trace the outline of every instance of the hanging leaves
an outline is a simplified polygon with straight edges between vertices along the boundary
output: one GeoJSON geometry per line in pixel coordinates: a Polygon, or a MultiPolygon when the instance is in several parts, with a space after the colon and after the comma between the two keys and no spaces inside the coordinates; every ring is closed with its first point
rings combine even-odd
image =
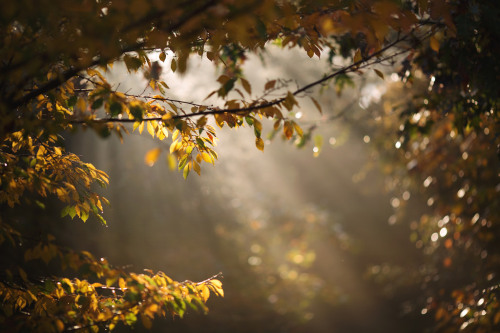
{"type": "MultiPolygon", "coordinates": [[[[256,148],[264,151],[263,122],[272,118],[274,133],[282,133],[286,139],[298,138],[302,145],[310,140],[312,130],[305,131],[286,114],[299,106],[298,100],[313,92],[314,87],[331,82],[339,95],[346,86],[354,85],[350,75],[370,63],[394,60],[386,54],[411,34],[413,42],[404,46],[412,52],[407,69],[422,59],[436,61],[421,54],[427,50],[439,54],[441,59],[458,59],[461,66],[489,54],[483,44],[498,38],[488,35],[495,29],[483,29],[469,38],[479,38],[469,50],[445,54],[452,48],[457,29],[454,15],[464,15],[458,28],[467,31],[471,22],[492,22],[485,19],[465,20],[467,13],[455,7],[455,3],[443,0],[413,2],[411,6],[397,1],[335,2],[316,7],[301,1],[239,1],[213,6],[212,2],[138,1],[69,1],[56,10],[42,1],[23,6],[23,2],[9,2],[1,7],[4,18],[0,23],[2,35],[0,82],[0,163],[0,202],[11,208],[25,203],[29,192],[40,199],[37,207],[45,207],[42,199],[51,196],[62,202],[61,216],[87,220],[93,218],[106,223],[101,214],[107,199],[94,191],[95,186],[108,185],[108,175],[64,149],[60,136],[78,127],[90,128],[103,137],[113,134],[121,139],[130,131],[126,123],[131,123],[133,131],[148,134],[170,148],[166,158],[169,168],[178,170],[186,179],[192,169],[200,176],[204,163],[214,164],[218,157],[215,149],[217,138],[213,123],[235,129],[244,126],[253,126],[256,148]],[[286,49],[297,48],[310,58],[320,57],[324,50],[331,50],[331,58],[339,56],[353,61],[357,66],[348,66],[294,90],[288,81],[280,78],[267,81],[259,92],[245,77],[243,65],[250,53],[259,54],[272,43],[286,49]],[[165,63],[169,51],[171,74],[187,72],[189,55],[205,55],[219,70],[218,87],[208,96],[218,100],[211,105],[175,100],[168,94],[169,82],[160,81],[159,64],[150,60],[152,50],[159,50],[158,59],[165,63]],[[109,71],[119,59],[131,74],[141,69],[148,78],[148,88],[140,95],[135,95],[118,84],[108,82],[109,71]],[[419,18],[430,18],[423,27],[419,18]]],[[[189,306],[205,311],[209,293],[224,296],[220,281],[213,279],[199,284],[175,282],[163,274],[134,274],[110,268],[87,253],[66,253],[48,240],[25,252],[25,259],[51,263],[60,259],[62,269],[84,267],[118,294],[113,296],[103,291],[103,285],[84,279],[62,278],[31,288],[29,270],[14,269],[22,284],[15,288],[0,281],[1,312],[15,317],[7,320],[25,325],[25,331],[40,330],[60,332],[80,325],[93,330],[99,328],[92,323],[101,323],[110,330],[119,324],[134,325],[139,321],[149,329],[154,318],[168,314],[183,316],[189,306]]],[[[469,79],[470,74],[460,69],[460,86],[463,92],[488,90],[487,84],[477,88],[469,85],[489,80],[469,79]]],[[[144,155],[146,165],[154,166],[165,147],[151,149],[144,155]]],[[[8,225],[1,220],[0,242],[6,239],[16,240],[17,233],[3,235],[8,225]]],[[[324,142],[320,136],[314,136],[314,155],[318,156],[324,142]]],[[[483,67],[488,69],[487,77],[496,77],[494,63],[486,61],[483,67]]],[[[470,119],[456,120],[484,125],[483,119],[467,114],[470,119]]],[[[482,4],[467,11],[479,17],[485,12],[482,4]]],[[[491,84],[492,95],[497,96],[498,84],[491,84]]],[[[426,63],[427,68],[441,68],[438,63],[426,63]]],[[[476,96],[469,96],[470,107],[476,104],[476,96]]],[[[321,114],[321,104],[310,98],[321,114]]],[[[374,68],[375,74],[384,79],[383,73],[374,68]]],[[[458,44],[464,46],[467,40],[461,37],[458,44]]],[[[494,107],[485,107],[486,112],[494,112],[494,107]]],[[[436,86],[448,84],[442,80],[436,86]]]]}

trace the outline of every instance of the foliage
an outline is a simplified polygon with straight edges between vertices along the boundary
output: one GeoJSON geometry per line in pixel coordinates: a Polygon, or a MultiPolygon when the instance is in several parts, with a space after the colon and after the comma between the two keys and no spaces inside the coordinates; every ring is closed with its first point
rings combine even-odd
{"type": "Polygon", "coordinates": [[[399,110],[373,106],[369,108],[376,116],[374,142],[388,176],[387,186],[394,196],[390,202],[395,209],[391,224],[407,222],[410,230],[409,238],[425,256],[424,264],[417,264],[410,270],[399,267],[388,268],[386,274],[378,272],[374,277],[378,281],[385,283],[392,293],[398,293],[401,288],[408,289],[415,288],[422,291],[421,298],[412,305],[421,315],[432,316],[438,323],[434,329],[439,332],[456,331],[473,331],[488,332],[497,329],[500,319],[498,308],[498,248],[496,244],[498,237],[498,185],[499,181],[498,136],[498,124],[492,118],[491,114],[481,116],[481,128],[477,131],[471,125],[460,133],[456,126],[455,117],[427,108],[411,115],[404,115],[406,103],[416,96],[420,99],[420,93],[427,92],[429,81],[415,78],[411,90],[394,83],[380,105],[399,105],[399,110]],[[420,130],[409,133],[397,130],[401,125],[401,117],[420,130]],[[401,101],[401,95],[407,96],[408,100],[401,101]],[[395,145],[400,149],[387,149],[395,145]]]}
{"type": "Polygon", "coordinates": [[[498,112],[498,67],[494,56],[499,35],[491,26],[490,14],[498,13],[498,6],[493,4],[460,2],[454,15],[458,33],[456,38],[431,41],[428,48],[409,56],[403,61],[400,72],[404,86],[394,84],[382,102],[384,108],[372,107],[380,136],[376,144],[385,160],[384,167],[392,177],[388,184],[394,194],[395,220],[404,221],[406,215],[411,216],[411,206],[423,198],[425,205],[409,222],[411,242],[427,256],[425,265],[415,268],[414,274],[404,274],[414,276],[413,281],[405,283],[405,288],[416,285],[423,293],[418,312],[424,315],[431,315],[438,322],[433,329],[440,332],[462,331],[469,332],[487,332],[499,330],[500,310],[498,301],[499,233],[499,162],[500,150],[498,112]],[[395,146],[397,150],[388,148],[395,146]]]}
{"type": "MultiPolygon", "coordinates": [[[[498,37],[495,28],[496,5],[466,1],[373,1],[271,1],[159,1],[125,0],[105,1],[69,0],[56,7],[50,2],[43,0],[38,2],[5,1],[0,4],[0,29],[2,38],[0,52],[0,138],[1,186],[0,203],[13,208],[36,204],[43,207],[46,200],[55,198],[64,204],[62,216],[78,217],[85,222],[91,215],[105,223],[101,213],[107,200],[97,193],[94,185],[107,185],[108,175],[64,149],[64,133],[79,128],[90,128],[105,137],[113,133],[121,137],[131,131],[148,132],[152,137],[169,142],[168,149],[161,146],[148,152],[145,157],[146,164],[153,165],[164,150],[186,179],[192,170],[200,174],[203,163],[216,163],[216,127],[253,128],[256,148],[264,150],[262,119],[266,118],[274,121],[274,131],[280,131],[286,139],[298,138],[301,146],[312,137],[288,116],[316,85],[333,85],[339,93],[355,74],[363,75],[365,69],[374,64],[393,64],[405,53],[401,75],[410,83],[417,70],[432,80],[427,95],[412,103],[403,133],[409,146],[417,133],[428,133],[428,128],[412,122],[413,117],[429,109],[429,123],[454,121],[452,126],[464,140],[486,129],[496,136],[498,67],[494,58],[498,37]],[[291,88],[288,81],[276,77],[257,90],[245,78],[242,67],[248,53],[263,54],[269,42],[285,48],[300,48],[311,58],[328,53],[332,62],[335,56],[343,57],[348,64],[340,67],[331,64],[331,72],[304,86],[291,88]],[[169,98],[168,83],[160,79],[163,66],[181,75],[188,69],[188,59],[192,54],[207,58],[222,71],[214,84],[219,86],[207,97],[217,97],[216,106],[169,98]],[[130,72],[143,71],[150,87],[140,95],[133,95],[108,82],[106,74],[117,61],[122,61],[130,72]],[[150,52],[157,52],[161,63],[150,61],[150,52]],[[165,66],[167,54],[171,62],[165,66]]],[[[0,285],[2,301],[0,320],[24,330],[34,329],[59,331],[83,327],[96,331],[101,326],[112,329],[117,322],[133,325],[139,316],[144,326],[151,327],[151,318],[169,313],[182,316],[187,305],[203,310],[210,291],[222,296],[221,283],[215,277],[199,283],[173,281],[162,273],[134,274],[117,269],[85,252],[77,252],[57,246],[51,236],[37,237],[30,249],[18,243],[27,241],[26,231],[16,231],[14,213],[1,218],[1,241],[21,253],[26,261],[40,259],[47,264],[57,260],[60,277],[70,268],[76,271],[78,278],[38,278],[13,256],[0,285]]],[[[484,228],[497,224],[485,211],[478,212],[471,207],[471,211],[454,213],[454,218],[469,219],[477,214],[486,220],[484,228]]],[[[471,185],[460,187],[465,193],[484,193],[471,185]]],[[[491,203],[491,192],[486,192],[483,199],[491,203]]],[[[378,69],[374,72],[383,79],[384,74],[378,69]]],[[[431,156],[419,152],[419,159],[431,156]]],[[[311,97],[314,104],[321,111],[319,103],[311,97]]],[[[435,138],[443,141],[443,132],[435,138]]]]}

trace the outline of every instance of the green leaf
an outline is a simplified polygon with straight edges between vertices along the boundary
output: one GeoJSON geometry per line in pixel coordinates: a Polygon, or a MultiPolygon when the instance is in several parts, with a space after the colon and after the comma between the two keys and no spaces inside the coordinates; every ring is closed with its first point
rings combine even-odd
{"type": "Polygon", "coordinates": [[[37,205],[38,206],[42,209],[45,209],[46,208],[45,204],[38,200],[35,200],[35,202],[37,205]]]}
{"type": "Polygon", "coordinates": [[[182,169],[186,166],[189,155],[187,154],[183,155],[182,157],[179,161],[178,165],[178,169],[180,170],[182,169]]]}
{"type": "Polygon", "coordinates": [[[257,18],[256,21],[256,29],[258,33],[261,38],[266,39],[267,37],[267,30],[265,25],[261,20],[257,18]]]}
{"type": "Polygon", "coordinates": [[[67,216],[68,215],[70,210],[70,206],[65,206],[61,211],[61,212],[60,216],[63,217],[67,216]]]}
{"type": "Polygon", "coordinates": [[[118,102],[114,101],[110,103],[109,110],[111,116],[114,117],[118,116],[122,111],[122,104],[118,102]]]}
{"type": "Polygon", "coordinates": [[[89,216],[88,212],[82,211],[81,210],[81,214],[80,217],[83,222],[86,222],[87,221],[89,216]]]}
{"type": "Polygon", "coordinates": [[[131,326],[135,324],[137,320],[136,314],[130,312],[125,315],[125,321],[127,325],[131,326]]]}
{"type": "Polygon", "coordinates": [[[95,215],[103,225],[107,225],[107,222],[101,214],[95,214],[95,215]]]}
{"type": "Polygon", "coordinates": [[[183,174],[183,178],[186,179],[187,179],[188,176],[190,171],[190,165],[188,164],[184,167],[183,174]]]}
{"type": "Polygon", "coordinates": [[[254,118],[253,117],[254,132],[256,137],[259,138],[261,137],[262,129],[262,125],[259,120],[258,120],[254,118]]]}
{"type": "Polygon", "coordinates": [[[222,97],[224,97],[233,89],[236,79],[234,78],[227,80],[223,85],[218,91],[218,95],[222,97]]]}
{"type": "Polygon", "coordinates": [[[128,55],[125,55],[123,59],[129,72],[132,71],[137,71],[143,64],[141,60],[139,58],[128,55]]]}
{"type": "Polygon", "coordinates": [[[104,99],[100,98],[96,100],[92,103],[91,108],[94,109],[99,109],[103,104],[103,100],[104,99]]]}
{"type": "Polygon", "coordinates": [[[143,112],[144,112],[143,108],[139,105],[138,104],[134,104],[129,106],[129,109],[131,113],[135,119],[141,119],[142,121],[143,116],[143,112]]]}
{"type": "Polygon", "coordinates": [[[76,215],[76,211],[74,206],[68,206],[68,215],[73,219],[76,215]]]}
{"type": "Polygon", "coordinates": [[[68,107],[72,107],[76,105],[78,98],[76,95],[74,95],[70,97],[67,101],[67,103],[68,107]]]}

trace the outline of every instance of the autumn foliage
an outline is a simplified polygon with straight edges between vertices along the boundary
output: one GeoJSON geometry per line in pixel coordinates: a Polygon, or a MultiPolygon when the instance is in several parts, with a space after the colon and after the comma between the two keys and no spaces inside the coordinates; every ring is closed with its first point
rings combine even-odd
{"type": "MultiPolygon", "coordinates": [[[[270,120],[274,130],[305,145],[312,135],[287,115],[298,108],[306,97],[322,112],[321,106],[311,93],[316,86],[331,85],[339,92],[353,75],[363,75],[377,64],[399,64],[401,79],[410,86],[417,72],[428,82],[428,89],[408,103],[403,112],[401,138],[417,168],[436,178],[445,177],[443,187],[427,186],[428,190],[457,192],[462,206],[443,201],[436,205],[436,216],[448,216],[453,238],[443,241],[444,252],[493,247],[490,257],[499,258],[494,243],[498,237],[498,189],[476,187],[476,183],[498,183],[498,161],[488,141],[498,145],[498,66],[495,58],[499,36],[493,25],[498,15],[497,5],[480,2],[435,0],[401,1],[380,0],[346,1],[234,1],[230,0],[174,1],[115,0],[111,1],[73,0],[57,3],[42,1],[2,1],[0,5],[0,134],[0,239],[3,251],[17,253],[4,262],[0,276],[0,325],[17,331],[112,330],[118,323],[151,327],[153,318],[170,315],[183,316],[188,308],[204,311],[210,294],[224,295],[218,275],[201,282],[176,282],[162,272],[132,273],[87,253],[60,246],[51,234],[38,235],[30,232],[36,221],[21,226],[16,221],[16,209],[55,200],[63,204],[61,215],[86,221],[90,216],[106,224],[102,212],[108,202],[96,188],[108,185],[108,175],[65,149],[64,134],[82,128],[94,130],[101,136],[123,136],[135,131],[168,143],[145,154],[145,163],[152,166],[162,154],[186,177],[219,159],[216,151],[217,127],[252,127],[256,149],[264,150],[263,121],[270,120]],[[285,49],[299,48],[310,58],[330,59],[337,55],[345,59],[345,67],[331,66],[331,71],[304,86],[294,87],[280,77],[269,81],[262,87],[254,87],[245,77],[243,66],[247,54],[263,54],[270,43],[285,49]],[[214,80],[213,104],[169,98],[169,83],[161,80],[161,69],[181,74],[189,70],[188,59],[192,56],[208,58],[221,72],[214,80]],[[140,95],[133,95],[108,80],[106,74],[118,62],[123,62],[129,72],[142,71],[150,87],[140,95]],[[459,139],[452,138],[454,149],[470,157],[446,162],[439,148],[448,143],[452,131],[459,139]],[[465,167],[467,182],[458,186],[451,177],[465,167]],[[412,149],[413,143],[428,137],[433,142],[421,150],[412,149]],[[151,51],[159,55],[159,62],[150,61],[151,51]],[[456,171],[441,169],[444,162],[456,171]],[[475,164],[462,166],[473,158],[475,164]]],[[[461,308],[481,297],[489,328],[498,328],[500,309],[496,298],[498,258],[488,263],[487,278],[474,288],[488,290],[481,295],[461,284],[447,294],[448,300],[433,300],[428,306],[442,325],[463,326],[461,308]]],[[[443,266],[454,266],[453,252],[443,266]]],[[[384,80],[383,72],[375,68],[375,73],[384,80]]],[[[469,323],[482,326],[482,318],[469,323]]]]}

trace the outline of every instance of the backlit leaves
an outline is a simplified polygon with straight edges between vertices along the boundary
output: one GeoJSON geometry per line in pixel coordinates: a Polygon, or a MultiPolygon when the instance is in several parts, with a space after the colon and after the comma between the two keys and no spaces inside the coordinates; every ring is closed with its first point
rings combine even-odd
{"type": "MultiPolygon", "coordinates": [[[[289,117],[289,113],[299,107],[298,101],[315,85],[332,82],[338,94],[353,82],[350,75],[370,60],[380,59],[377,52],[387,45],[393,36],[402,36],[410,32],[417,42],[421,31],[433,34],[423,45],[436,52],[446,51],[445,29],[447,38],[455,36],[457,31],[452,15],[457,11],[451,2],[442,0],[405,3],[386,0],[378,1],[324,3],[316,8],[304,1],[229,1],[213,6],[212,2],[116,0],[110,1],[68,1],[58,7],[46,1],[36,1],[25,7],[23,2],[3,1],[0,5],[2,40],[0,74],[0,203],[11,208],[31,202],[29,196],[35,196],[38,207],[45,207],[43,200],[50,197],[62,202],[61,216],[85,220],[93,218],[106,224],[101,212],[108,201],[95,190],[96,185],[103,187],[109,182],[106,174],[65,149],[62,134],[80,127],[90,128],[103,138],[112,134],[122,139],[130,130],[156,138],[161,146],[147,151],[143,160],[150,166],[157,162],[163,149],[170,169],[178,169],[186,179],[192,169],[199,175],[204,164],[214,164],[218,157],[215,150],[217,137],[214,126],[232,128],[253,127],[256,148],[264,151],[263,124],[267,118],[274,122],[274,131],[280,131],[286,139],[299,138],[303,144],[312,136],[289,117]],[[259,54],[270,42],[285,48],[298,48],[310,58],[320,58],[325,51],[351,60],[359,66],[332,74],[324,82],[320,80],[310,86],[293,90],[288,82],[279,78],[267,81],[259,93],[244,76],[243,65],[249,53],[259,54]],[[218,67],[217,87],[208,97],[219,99],[213,106],[171,99],[168,92],[170,82],[160,81],[160,67],[149,59],[149,51],[156,51],[161,62],[167,61],[167,50],[171,52],[170,73],[184,73],[188,68],[188,58],[193,55],[204,57],[218,67]],[[121,60],[129,72],[144,71],[149,91],[137,96],[107,81],[108,72],[117,60],[121,60]],[[419,17],[432,19],[422,29],[418,24],[419,17]]],[[[201,283],[175,282],[162,273],[134,274],[111,268],[107,262],[95,260],[90,253],[64,251],[48,239],[37,243],[23,253],[26,261],[39,260],[45,263],[60,262],[62,270],[70,268],[99,282],[89,283],[90,279],[46,279],[42,285],[33,285],[27,270],[16,268],[20,283],[14,286],[0,281],[1,313],[25,326],[25,331],[60,331],[79,328],[93,330],[103,327],[111,330],[118,324],[133,325],[139,321],[148,329],[154,318],[171,314],[183,316],[189,307],[204,310],[210,292],[223,297],[220,281],[214,278],[201,283]]],[[[5,221],[0,220],[0,241],[8,240],[12,246],[21,242],[20,233],[13,232],[5,221]]],[[[315,156],[321,151],[323,139],[317,135],[313,139],[315,156]]],[[[313,98],[313,103],[321,114],[321,105],[313,98]]],[[[375,69],[376,74],[383,79],[383,74],[375,69]]]]}
{"type": "Polygon", "coordinates": [[[89,252],[72,252],[56,246],[50,242],[37,245],[44,250],[34,248],[26,252],[26,260],[57,260],[77,271],[85,267],[89,268],[95,277],[106,281],[105,285],[98,282],[92,283],[85,279],[76,279],[63,278],[54,280],[50,279],[41,285],[31,284],[23,270],[19,270],[24,282],[16,286],[0,282],[0,297],[4,309],[14,311],[19,318],[23,318],[18,327],[35,332],[45,332],[49,326],[60,330],[66,326],[77,327],[85,327],[92,322],[100,322],[100,327],[95,327],[96,331],[101,327],[111,330],[120,322],[128,326],[134,325],[139,318],[148,326],[154,318],[170,315],[184,316],[188,306],[196,310],[207,312],[205,304],[212,293],[223,298],[224,293],[218,275],[198,283],[188,281],[176,282],[162,272],[141,274],[130,273],[110,267],[105,259],[95,260],[89,252]],[[46,314],[57,313],[57,322],[46,314]],[[77,313],[70,309],[79,309],[77,313]],[[47,253],[47,257],[39,253],[47,253]]]}

